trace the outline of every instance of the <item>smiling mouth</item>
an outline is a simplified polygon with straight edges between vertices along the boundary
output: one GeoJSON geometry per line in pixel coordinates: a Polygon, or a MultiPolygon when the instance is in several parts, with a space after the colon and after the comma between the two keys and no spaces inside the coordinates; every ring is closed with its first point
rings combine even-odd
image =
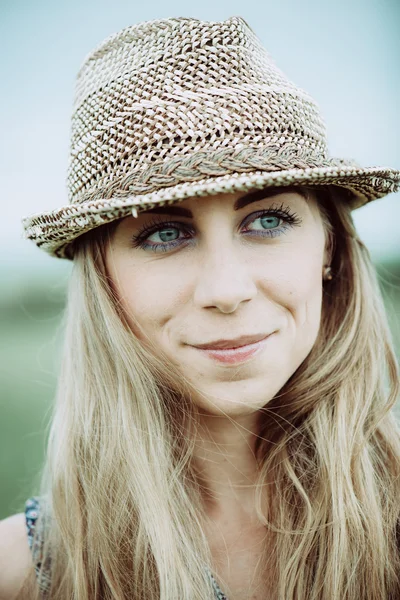
{"type": "Polygon", "coordinates": [[[242,336],[235,339],[227,340],[218,340],[215,342],[206,343],[192,346],[199,349],[212,351],[225,350],[232,350],[240,348],[244,348],[251,345],[263,340],[271,334],[262,333],[250,336],[242,336]]]}
{"type": "Polygon", "coordinates": [[[205,349],[192,346],[192,348],[196,349],[209,358],[227,366],[234,365],[247,362],[262,353],[263,349],[267,347],[269,339],[273,336],[273,332],[262,339],[258,341],[238,347],[234,348],[205,349]]]}

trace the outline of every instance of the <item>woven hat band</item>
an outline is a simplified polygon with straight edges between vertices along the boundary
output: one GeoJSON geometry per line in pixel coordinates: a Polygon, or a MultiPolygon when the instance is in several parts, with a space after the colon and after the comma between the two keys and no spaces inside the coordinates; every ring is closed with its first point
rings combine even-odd
{"type": "Polygon", "coordinates": [[[105,198],[126,198],[133,195],[149,194],[163,188],[173,186],[183,182],[198,181],[206,177],[216,177],[231,173],[241,173],[259,171],[275,172],[290,169],[304,169],[318,167],[333,167],[342,168],[348,164],[353,165],[344,160],[337,159],[335,163],[331,160],[321,160],[320,155],[306,147],[300,145],[288,144],[281,148],[275,143],[258,149],[249,147],[229,148],[206,152],[202,151],[194,152],[188,156],[177,156],[164,161],[158,161],[151,165],[129,172],[118,181],[118,189],[115,189],[115,184],[107,175],[97,181],[94,186],[78,195],[74,202],[80,204],[95,200],[105,198]]]}

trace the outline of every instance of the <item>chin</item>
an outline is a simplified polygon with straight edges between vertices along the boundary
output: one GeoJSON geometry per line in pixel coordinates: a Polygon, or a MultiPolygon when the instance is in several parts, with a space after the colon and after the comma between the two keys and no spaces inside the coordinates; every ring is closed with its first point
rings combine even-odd
{"type": "Polygon", "coordinates": [[[263,408],[275,395],[284,384],[284,381],[280,387],[268,385],[269,382],[264,379],[251,382],[249,379],[239,381],[221,382],[217,384],[202,387],[201,391],[194,398],[195,404],[210,413],[222,415],[226,414],[230,416],[241,415],[249,415],[263,408]]]}

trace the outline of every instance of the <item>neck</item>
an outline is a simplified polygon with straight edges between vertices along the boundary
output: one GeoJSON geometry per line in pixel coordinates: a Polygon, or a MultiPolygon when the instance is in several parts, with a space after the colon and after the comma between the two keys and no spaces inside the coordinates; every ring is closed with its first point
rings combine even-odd
{"type": "Polygon", "coordinates": [[[203,417],[199,427],[199,434],[196,440],[194,456],[194,464],[198,475],[198,479],[204,491],[205,508],[208,515],[216,519],[229,519],[238,522],[247,522],[255,515],[255,486],[258,474],[258,466],[254,450],[257,437],[256,419],[254,414],[237,419],[215,416],[203,417]]]}

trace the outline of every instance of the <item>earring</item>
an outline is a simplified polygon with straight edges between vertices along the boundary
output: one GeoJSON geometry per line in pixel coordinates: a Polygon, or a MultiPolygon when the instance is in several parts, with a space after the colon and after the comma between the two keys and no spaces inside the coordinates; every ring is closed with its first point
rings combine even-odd
{"type": "Polygon", "coordinates": [[[327,280],[332,280],[331,266],[326,266],[324,269],[324,279],[327,280]]]}

